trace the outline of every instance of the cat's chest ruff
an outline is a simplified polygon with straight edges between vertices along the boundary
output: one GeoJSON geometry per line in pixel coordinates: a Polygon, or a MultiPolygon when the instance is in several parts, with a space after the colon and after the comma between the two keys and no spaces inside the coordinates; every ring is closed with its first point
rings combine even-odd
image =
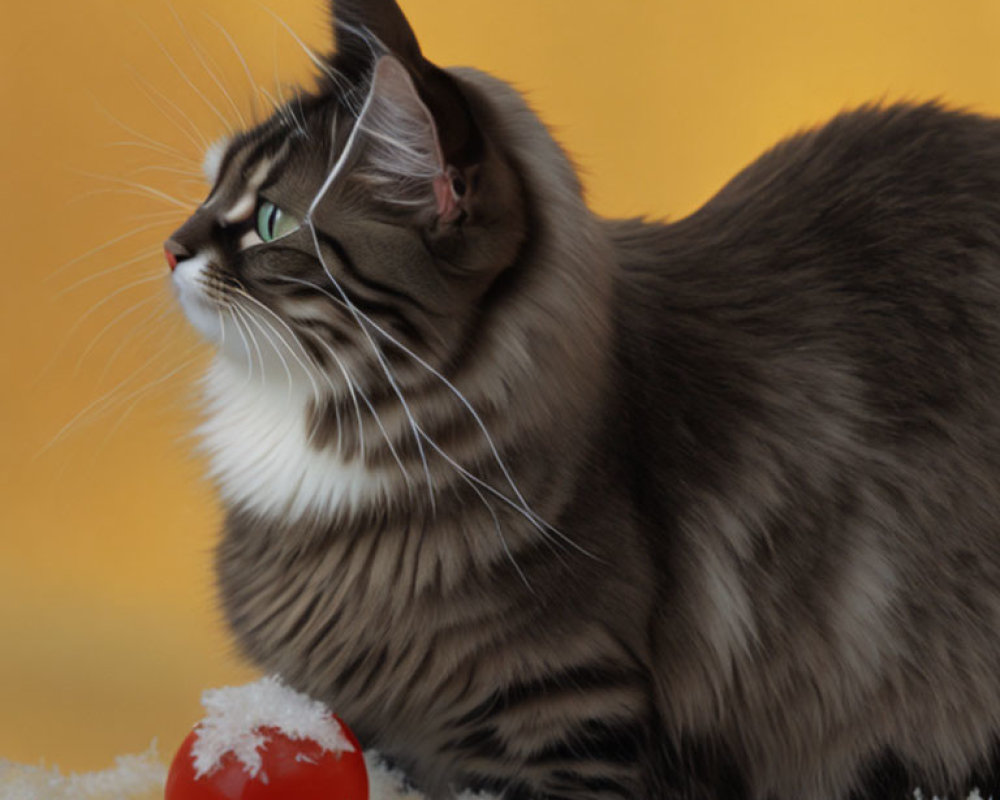
{"type": "Polygon", "coordinates": [[[387,501],[391,497],[394,478],[389,472],[371,469],[357,459],[345,459],[333,448],[319,448],[308,436],[307,406],[309,397],[247,379],[246,374],[219,357],[204,380],[208,417],[198,432],[210,462],[210,473],[225,503],[272,518],[293,520],[309,515],[330,515],[337,511],[356,512],[374,503],[387,501]]]}

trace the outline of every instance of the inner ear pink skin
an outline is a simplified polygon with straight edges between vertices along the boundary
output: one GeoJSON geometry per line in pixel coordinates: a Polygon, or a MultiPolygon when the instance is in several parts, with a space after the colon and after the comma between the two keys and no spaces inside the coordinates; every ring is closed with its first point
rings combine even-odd
{"type": "Polygon", "coordinates": [[[459,198],[455,191],[454,184],[455,178],[459,176],[454,168],[450,168],[445,172],[434,178],[433,185],[438,215],[441,222],[450,223],[456,220],[461,214],[461,209],[459,205],[459,198]]]}

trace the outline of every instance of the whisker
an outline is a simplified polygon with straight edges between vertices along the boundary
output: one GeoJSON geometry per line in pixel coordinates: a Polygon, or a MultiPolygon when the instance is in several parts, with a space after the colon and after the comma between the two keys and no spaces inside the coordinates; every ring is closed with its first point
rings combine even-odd
{"type": "MultiPolygon", "coordinates": [[[[243,327],[239,319],[236,315],[227,313],[227,315],[234,323],[236,327],[236,331],[242,342],[246,358],[247,368],[247,378],[241,390],[245,390],[249,386],[253,379],[252,357],[252,353],[249,342],[243,332],[243,327]]],[[[234,309],[230,302],[226,307],[226,311],[230,312],[234,309]]]]}
{"type": "Polygon", "coordinates": [[[121,270],[145,260],[154,258],[159,251],[158,247],[157,249],[148,249],[127,260],[89,275],[58,291],[54,296],[61,297],[93,281],[105,276],[121,270]]]}
{"type": "Polygon", "coordinates": [[[139,175],[148,172],[163,172],[191,178],[195,178],[204,183],[203,172],[191,169],[184,169],[176,167],[164,165],[148,165],[133,170],[128,174],[139,175]]]}
{"type": "Polygon", "coordinates": [[[246,319],[255,324],[270,344],[273,351],[278,358],[282,365],[287,377],[288,389],[287,387],[286,404],[291,405],[294,390],[293,377],[290,369],[278,346],[268,332],[263,320],[261,320],[248,309],[244,307],[243,310],[246,319]]]}
{"type": "Polygon", "coordinates": [[[198,165],[198,161],[171,148],[156,145],[141,141],[121,140],[107,143],[106,147],[133,147],[147,149],[162,155],[180,159],[193,165],[198,165]]]}
{"type": "Polygon", "coordinates": [[[192,90],[216,116],[222,123],[225,130],[228,132],[232,132],[232,125],[218,109],[196,85],[173,57],[169,51],[155,34],[150,27],[140,20],[139,23],[146,31],[153,40],[159,49],[175,69],[180,76],[192,90]]]}
{"type": "Polygon", "coordinates": [[[342,76],[328,64],[316,54],[316,52],[304,42],[285,20],[272,9],[262,3],[257,4],[278,22],[306,54],[315,66],[332,81],[339,86],[342,82],[342,76]]]}
{"type": "Polygon", "coordinates": [[[505,537],[504,537],[499,519],[493,507],[488,501],[482,491],[478,489],[473,481],[468,477],[459,473],[479,499],[485,505],[493,520],[496,533],[507,558],[528,590],[534,595],[536,592],[528,580],[526,575],[514,556],[505,537]]]}
{"type": "MultiPolygon", "coordinates": [[[[286,329],[293,342],[301,346],[294,332],[291,328],[278,314],[244,290],[238,288],[234,290],[241,296],[252,302],[270,315],[286,329]]],[[[312,376],[312,371],[305,362],[288,343],[282,336],[280,341],[284,342],[290,353],[298,363],[309,380],[312,386],[314,396],[318,402],[320,398],[320,393],[319,388],[312,376]]],[[[303,355],[308,359],[308,354],[303,350],[303,355]]]]}
{"type": "Polygon", "coordinates": [[[133,189],[177,206],[187,211],[191,210],[191,204],[185,202],[162,191],[144,184],[124,178],[79,170],[71,170],[74,172],[85,177],[103,181],[133,189]]]}
{"type": "MultiPolygon", "coordinates": [[[[486,438],[491,450],[491,454],[497,462],[509,483],[513,480],[499,456],[497,449],[487,429],[478,414],[461,392],[442,375],[417,355],[400,343],[360,310],[356,313],[376,330],[427,369],[450,389],[476,419],[478,426],[486,438]]],[[[542,518],[528,506],[522,495],[512,486],[519,505],[489,484],[476,476],[475,480],[509,505],[518,510],[539,532],[548,537],[550,533],[566,544],[587,556],[596,559],[597,556],[584,548],[542,518]]],[[[284,280],[309,286],[323,294],[338,304],[350,309],[350,305],[322,288],[311,282],[285,276],[284,280]]],[[[455,469],[462,469],[448,456],[438,449],[438,451],[455,469]]]]}
{"type": "Polygon", "coordinates": [[[134,67],[128,66],[130,73],[150,102],[192,145],[196,151],[204,152],[208,148],[209,143],[200,130],[178,104],[138,73],[134,67]],[[169,109],[174,110],[173,115],[163,108],[162,103],[166,103],[169,109]],[[186,126],[180,124],[179,120],[184,120],[186,126]]]}
{"type": "Polygon", "coordinates": [[[247,122],[241,110],[235,102],[226,88],[208,62],[207,55],[188,30],[172,3],[168,1],[168,6],[175,20],[182,31],[188,44],[211,79],[222,93],[240,121],[241,127],[246,128],[247,122]]]}
{"type": "Polygon", "coordinates": [[[113,142],[109,146],[124,145],[135,145],[144,146],[162,153],[196,165],[196,160],[174,147],[159,141],[141,132],[121,121],[99,103],[95,101],[98,109],[115,124],[128,134],[137,138],[139,142],[113,142]]]}
{"type": "Polygon", "coordinates": [[[99,342],[114,326],[127,317],[156,300],[156,295],[145,298],[134,304],[117,315],[101,329],[79,356],[74,369],[74,373],[78,375],[83,363],[99,342]]]}
{"type": "Polygon", "coordinates": [[[74,324],[69,330],[68,335],[70,338],[87,319],[100,308],[110,301],[124,292],[151,282],[155,280],[163,280],[159,270],[155,273],[136,280],[122,286],[104,297],[88,309],[74,324]]]}
{"type": "Polygon", "coordinates": [[[90,403],[75,415],[57,432],[55,436],[34,455],[35,460],[40,457],[63,439],[68,432],[76,425],[93,414],[99,414],[109,410],[108,402],[118,391],[132,381],[161,356],[170,350],[172,343],[168,343],[165,347],[161,348],[152,358],[148,360],[137,370],[130,374],[110,390],[90,403]]]}
{"type": "MultiPolygon", "coordinates": [[[[185,361],[165,375],[134,391],[118,402],[118,406],[131,402],[125,409],[116,415],[116,420],[107,433],[98,448],[104,447],[122,425],[138,404],[144,395],[167,382],[176,375],[201,360],[199,355],[185,361]]],[[[201,344],[187,351],[189,353],[201,349],[201,344]]]]}
{"type": "Polygon", "coordinates": [[[170,200],[155,197],[150,193],[127,187],[109,187],[87,191],[80,194],[70,200],[69,203],[78,203],[94,197],[112,194],[119,195],[137,196],[149,200],[156,199],[168,205],[178,207],[188,213],[198,204],[198,200],[193,198],[186,201],[170,200]]]}
{"type": "MultiPolygon", "coordinates": [[[[61,274],[67,269],[115,245],[116,244],[134,236],[160,226],[163,223],[155,222],[142,225],[132,230],[98,246],[66,262],[51,272],[46,278],[46,280],[53,279],[61,274]]],[[[156,212],[157,214],[166,212],[156,212]]]]}
{"type": "MultiPolygon", "coordinates": [[[[367,395],[358,385],[356,388],[373,417],[393,457],[401,472],[408,487],[412,487],[412,478],[403,463],[377,411],[367,395]]],[[[364,462],[364,438],[359,408],[355,397],[354,403],[359,425],[359,436],[361,440],[361,457],[364,462]]],[[[343,369],[341,362],[330,345],[321,339],[317,340],[324,347],[343,369]]],[[[345,377],[350,388],[352,382],[345,371],[345,377]]],[[[352,398],[354,393],[352,388],[352,398]]]]}
{"type": "Polygon", "coordinates": [[[203,15],[213,24],[214,24],[226,39],[242,66],[251,89],[251,100],[253,108],[252,114],[256,120],[259,115],[259,98],[255,82],[248,64],[236,42],[220,22],[203,11],[203,15]]]}
{"type": "MultiPolygon", "coordinates": [[[[175,309],[171,306],[167,306],[157,315],[146,320],[121,340],[106,362],[104,367],[98,379],[98,384],[102,384],[110,372],[119,356],[130,343],[139,348],[143,346],[156,334],[158,324],[172,315],[175,309]],[[143,328],[147,329],[141,337],[136,339],[136,334],[143,328]]],[[[167,332],[165,337],[166,341],[172,341],[176,332],[182,323],[178,320],[167,332]]]]}
{"type": "Polygon", "coordinates": [[[246,314],[237,304],[233,303],[228,307],[237,317],[243,321],[243,327],[246,333],[247,337],[255,352],[260,366],[260,377],[262,385],[266,380],[266,366],[264,362],[263,355],[255,336],[247,323],[246,314]]]}

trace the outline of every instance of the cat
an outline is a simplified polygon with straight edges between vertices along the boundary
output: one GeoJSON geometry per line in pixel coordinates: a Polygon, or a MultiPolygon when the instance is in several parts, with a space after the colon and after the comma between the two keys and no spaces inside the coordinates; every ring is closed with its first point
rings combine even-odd
{"type": "Polygon", "coordinates": [[[470,788],[518,800],[621,798],[832,800],[995,788],[1000,723],[1000,122],[933,104],[862,107],[779,144],[738,175],[699,211],[674,223],[602,219],[587,208],[571,161],[514,89],[485,73],[432,65],[395,0],[341,0],[332,6],[336,53],[321,60],[317,85],[208,155],[212,192],[165,244],[176,295],[190,320],[219,350],[205,379],[206,419],[200,432],[227,517],[216,561],[221,602],[236,639],[255,664],[327,703],[432,799],[470,788]]]}

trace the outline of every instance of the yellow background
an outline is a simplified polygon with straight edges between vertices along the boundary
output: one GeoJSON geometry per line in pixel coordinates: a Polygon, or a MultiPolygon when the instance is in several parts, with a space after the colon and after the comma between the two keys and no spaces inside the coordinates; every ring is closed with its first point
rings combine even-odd
{"type": "MultiPolygon", "coordinates": [[[[222,29],[237,43],[260,87],[277,96],[277,79],[292,83],[308,74],[307,58],[265,7],[245,0],[76,0],[72,2],[6,2],[0,33],[0,382],[0,756],[28,762],[44,759],[75,769],[101,769],[118,753],[143,750],[155,735],[168,757],[199,713],[200,690],[253,675],[233,654],[212,602],[210,557],[219,515],[190,448],[191,387],[205,354],[170,304],[159,245],[205,187],[182,173],[200,159],[198,140],[216,138],[237,115],[205,67],[212,68],[244,114],[252,108],[249,82],[222,29]]],[[[743,164],[780,137],[851,105],[878,98],[941,98],[987,112],[1000,112],[1000,4],[990,0],[837,0],[698,0],[403,0],[428,54],[442,64],[473,63],[521,86],[583,167],[594,207],[604,213],[680,216],[697,207],[743,164]]],[[[289,26],[317,48],[329,42],[322,0],[270,0],[289,26]]]]}

